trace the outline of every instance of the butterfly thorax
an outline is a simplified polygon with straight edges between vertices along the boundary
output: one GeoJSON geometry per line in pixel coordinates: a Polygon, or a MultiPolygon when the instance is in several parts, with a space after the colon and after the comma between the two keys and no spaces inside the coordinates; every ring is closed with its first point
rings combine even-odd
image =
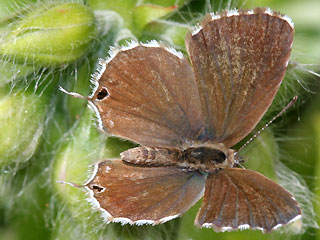
{"type": "Polygon", "coordinates": [[[233,167],[235,161],[234,156],[234,150],[230,149],[224,149],[219,146],[214,146],[214,148],[210,146],[195,146],[180,150],[182,149],[168,148],[144,147],[137,147],[126,151],[121,153],[121,159],[125,162],[131,164],[148,167],[155,166],[174,166],[190,170],[197,170],[205,172],[214,172],[216,169],[233,167]]]}

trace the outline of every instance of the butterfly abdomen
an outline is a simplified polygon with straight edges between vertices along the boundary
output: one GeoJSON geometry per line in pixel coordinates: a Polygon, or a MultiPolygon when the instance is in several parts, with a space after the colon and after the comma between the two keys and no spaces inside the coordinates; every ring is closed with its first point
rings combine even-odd
{"type": "Polygon", "coordinates": [[[147,166],[174,166],[190,170],[197,170],[205,172],[212,172],[219,168],[225,168],[226,164],[227,156],[223,151],[207,147],[191,147],[184,150],[176,149],[161,148],[149,147],[137,147],[126,151],[121,153],[121,159],[125,162],[131,164],[147,166]]]}
{"type": "Polygon", "coordinates": [[[124,162],[138,165],[151,166],[175,166],[178,158],[179,160],[181,157],[182,152],[177,149],[158,148],[152,147],[135,147],[137,148],[130,149],[121,153],[121,158],[124,162]]]}

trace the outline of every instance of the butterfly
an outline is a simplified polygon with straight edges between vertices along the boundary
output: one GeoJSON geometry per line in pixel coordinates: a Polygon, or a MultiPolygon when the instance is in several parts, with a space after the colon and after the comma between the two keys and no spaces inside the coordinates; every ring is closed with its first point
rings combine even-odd
{"type": "Polygon", "coordinates": [[[95,165],[94,173],[85,186],[90,192],[92,199],[103,213],[106,221],[134,224],[160,224],[180,216],[203,197],[202,205],[195,219],[195,225],[220,231],[250,228],[268,232],[301,217],[301,210],[297,202],[291,194],[275,182],[254,171],[237,167],[241,159],[237,151],[231,148],[253,130],[271,104],[285,75],[293,42],[293,24],[289,18],[268,9],[258,8],[253,10],[242,10],[224,11],[219,14],[208,14],[201,23],[191,32],[187,34],[185,41],[189,59],[179,52],[161,43],[152,41],[147,44],[132,42],[127,46],[112,49],[109,59],[100,60],[98,71],[92,79],[97,83],[89,102],[97,113],[100,125],[108,134],[132,141],[140,145],[121,153],[121,159],[109,159],[95,165]]]}

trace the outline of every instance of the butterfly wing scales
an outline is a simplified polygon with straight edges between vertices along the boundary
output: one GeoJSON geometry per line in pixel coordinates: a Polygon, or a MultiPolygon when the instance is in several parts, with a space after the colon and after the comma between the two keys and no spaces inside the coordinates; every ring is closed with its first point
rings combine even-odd
{"type": "Polygon", "coordinates": [[[206,182],[205,193],[202,205],[194,223],[199,226],[213,227],[216,231],[232,230],[240,228],[246,228],[250,227],[269,231],[280,225],[286,224],[301,215],[301,211],[296,201],[291,194],[279,185],[255,171],[234,168],[232,169],[224,169],[215,174],[210,174],[206,182]]]}
{"type": "MultiPolygon", "coordinates": [[[[185,59],[179,57],[160,47],[147,47],[142,45],[120,52],[108,63],[99,81],[99,87],[91,100],[98,109],[104,126],[109,133],[134,141],[144,146],[159,147],[179,147],[194,140],[211,140],[231,147],[248,134],[256,125],[270,105],[284,76],[291,49],[293,37],[293,27],[278,14],[270,15],[257,8],[255,13],[221,17],[213,20],[209,17],[202,23],[203,27],[198,33],[186,36],[186,43],[193,69],[185,59]],[[99,93],[107,88],[108,96],[99,100],[99,93]]],[[[108,221],[128,219],[131,224],[143,221],[159,223],[179,215],[187,210],[201,197],[204,183],[205,177],[197,172],[188,172],[170,167],[147,168],[128,166],[117,160],[103,162],[95,178],[86,186],[94,192],[94,197],[110,216],[108,221]]],[[[204,201],[196,219],[196,224],[202,226],[211,226],[219,230],[229,228],[234,229],[245,226],[270,231],[280,224],[285,224],[301,214],[301,210],[291,195],[277,184],[259,174],[252,171],[239,169],[226,169],[210,175],[207,180],[204,201]]]]}
{"type": "Polygon", "coordinates": [[[212,20],[211,15],[207,15],[202,24],[202,29],[194,35],[189,34],[186,38],[186,45],[196,77],[199,90],[203,113],[206,124],[208,138],[218,142],[223,142],[227,147],[231,147],[251,132],[271,104],[285,73],[291,49],[293,38],[293,27],[278,14],[270,15],[262,9],[256,9],[254,13],[250,14],[244,11],[240,15],[228,16],[224,12],[220,18],[212,20]]]}
{"type": "Polygon", "coordinates": [[[163,47],[148,47],[143,45],[139,45],[131,49],[118,52],[114,58],[108,63],[99,81],[99,86],[92,99],[97,108],[102,119],[103,125],[109,133],[121,137],[131,140],[144,146],[165,147],[179,147],[186,142],[187,138],[193,140],[204,125],[201,120],[200,103],[199,96],[193,72],[187,60],[170,52],[163,47]],[[100,93],[105,87],[110,95],[101,100],[98,99],[100,93]]]}
{"type": "Polygon", "coordinates": [[[93,192],[93,196],[99,203],[101,208],[107,212],[108,217],[107,221],[111,221],[135,224],[144,223],[151,223],[155,224],[167,221],[178,216],[186,211],[203,196],[205,177],[197,172],[187,172],[180,169],[169,167],[141,167],[129,166],[125,164],[120,160],[107,160],[100,163],[96,175],[86,186],[93,192]]]}

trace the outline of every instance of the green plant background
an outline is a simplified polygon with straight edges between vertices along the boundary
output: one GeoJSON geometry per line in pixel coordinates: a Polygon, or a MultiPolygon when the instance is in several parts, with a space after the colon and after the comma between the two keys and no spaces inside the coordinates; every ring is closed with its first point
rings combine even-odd
{"type": "Polygon", "coordinates": [[[320,0],[267,0],[230,1],[188,0],[126,0],[108,1],[104,0],[68,1],[2,0],[0,4],[0,197],[0,239],[183,239],[320,239],[319,221],[320,173],[320,79],[318,75],[320,60],[320,0]],[[74,98],[61,92],[59,86],[87,97],[91,92],[90,79],[95,70],[98,58],[107,57],[110,46],[123,45],[129,40],[147,41],[154,39],[162,41],[185,53],[184,40],[185,33],[207,13],[227,8],[250,8],[267,6],[291,17],[295,24],[295,35],[292,56],[285,79],[273,104],[258,126],[257,130],[280,111],[295,95],[299,96],[298,102],[259,137],[247,146],[243,152],[247,168],[256,170],[273,179],[293,193],[303,209],[303,219],[270,234],[249,230],[216,234],[212,229],[197,229],[193,223],[200,201],[180,218],[158,226],[125,226],[104,223],[99,212],[94,211],[86,200],[87,196],[84,191],[56,181],[67,181],[81,184],[85,182],[92,170],[91,165],[106,158],[117,158],[120,152],[133,146],[133,143],[110,137],[98,130],[95,124],[94,115],[84,99],[74,98]]]}

